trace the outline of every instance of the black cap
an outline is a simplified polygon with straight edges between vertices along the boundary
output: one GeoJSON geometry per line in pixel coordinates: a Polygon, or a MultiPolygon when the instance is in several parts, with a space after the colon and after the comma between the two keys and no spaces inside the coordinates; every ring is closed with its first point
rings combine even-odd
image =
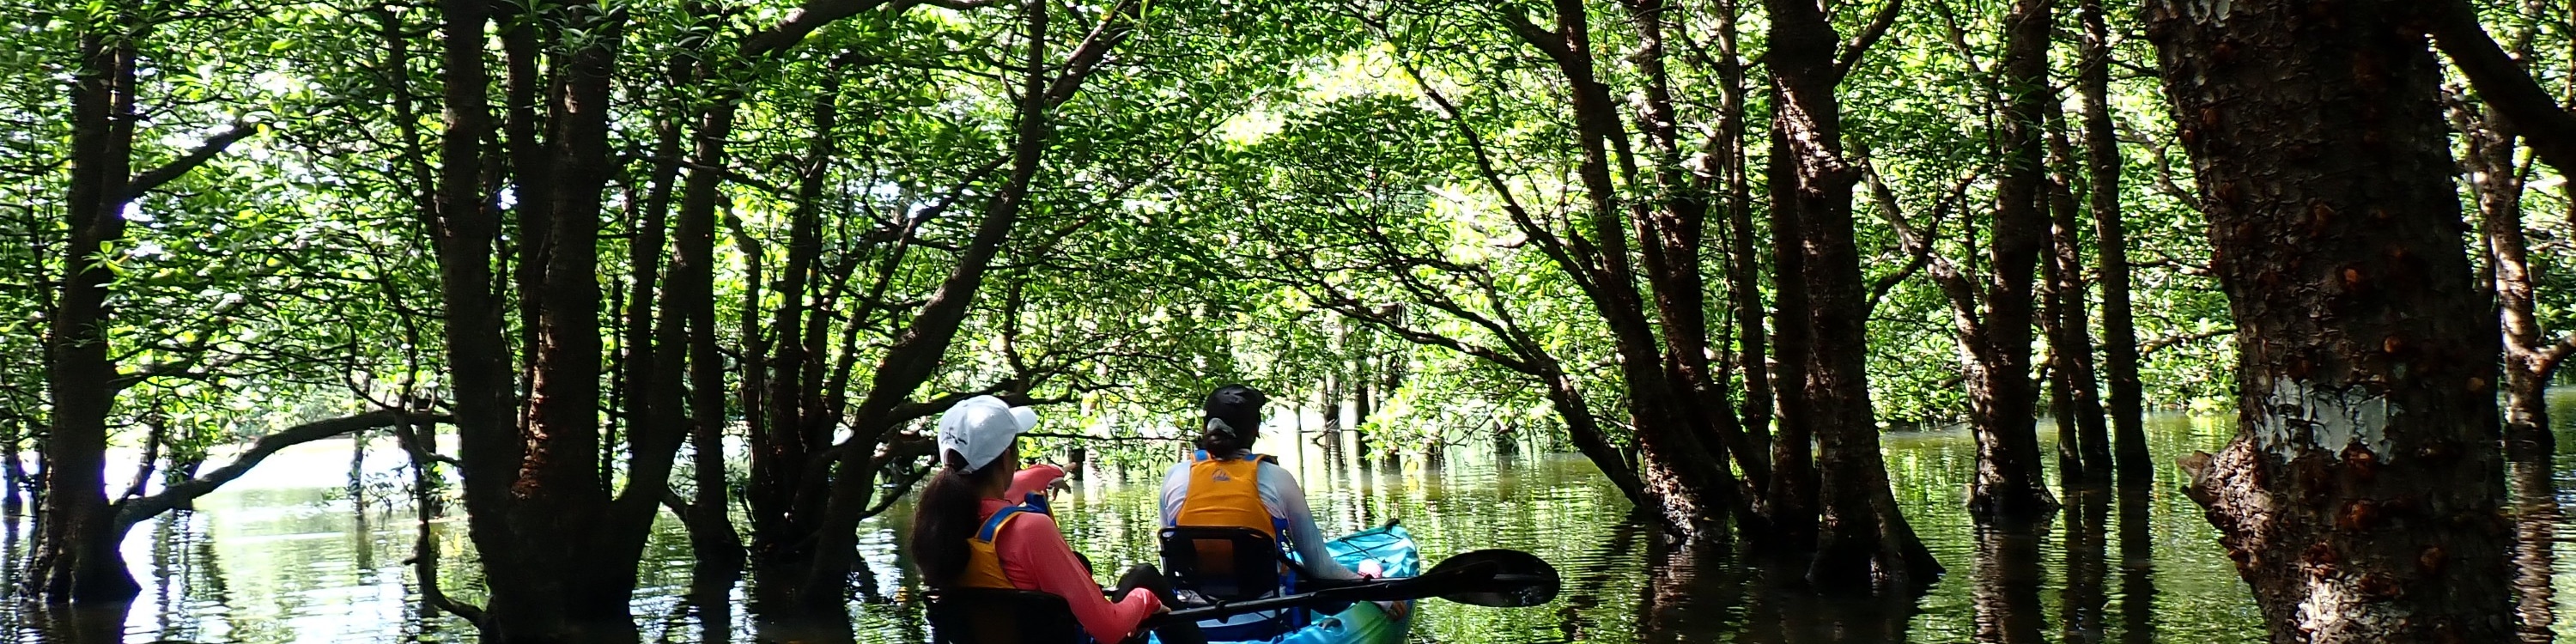
{"type": "Polygon", "coordinates": [[[1204,408],[1204,417],[1209,420],[1223,421],[1227,435],[1239,438],[1249,438],[1257,435],[1261,416],[1261,408],[1267,401],[1267,395],[1255,388],[1238,384],[1229,384],[1218,388],[1207,397],[1204,408]]]}

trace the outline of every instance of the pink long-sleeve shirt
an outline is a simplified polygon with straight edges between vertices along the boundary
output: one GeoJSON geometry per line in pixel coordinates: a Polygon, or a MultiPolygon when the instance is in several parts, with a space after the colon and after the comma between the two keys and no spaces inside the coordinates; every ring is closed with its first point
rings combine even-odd
{"type": "MultiPolygon", "coordinates": [[[[1046,592],[1065,598],[1080,625],[1098,642],[1116,642],[1124,640],[1161,607],[1159,599],[1145,588],[1133,589],[1114,604],[1105,597],[1102,589],[1077,557],[1050,515],[1027,513],[1008,522],[995,537],[997,555],[1008,578],[1019,589],[1046,592]]],[[[1038,465],[1017,472],[1007,494],[1010,499],[1025,498],[1026,493],[1039,492],[1065,475],[1061,469],[1048,465],[1038,465]]],[[[980,512],[985,519],[1016,502],[1003,499],[984,499],[980,512]]]]}

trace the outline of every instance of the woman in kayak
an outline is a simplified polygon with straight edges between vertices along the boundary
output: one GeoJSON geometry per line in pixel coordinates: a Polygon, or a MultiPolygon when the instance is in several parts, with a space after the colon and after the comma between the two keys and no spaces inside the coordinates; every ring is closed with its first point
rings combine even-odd
{"type": "MultiPolygon", "coordinates": [[[[1171,467],[1161,489],[1162,516],[1166,526],[1247,527],[1271,536],[1284,550],[1295,553],[1304,573],[1327,579],[1348,580],[1362,577],[1338,563],[1326,548],[1327,539],[1316,524],[1304,492],[1295,477],[1273,458],[1250,452],[1258,437],[1265,393],[1244,385],[1225,385],[1211,393],[1204,404],[1205,429],[1190,460],[1171,467]]],[[[1257,613],[1199,623],[1212,640],[1265,640],[1299,626],[1301,616],[1291,614],[1257,613]]]]}
{"type": "MultiPolygon", "coordinates": [[[[954,405],[938,421],[937,442],[942,467],[919,497],[910,544],[924,581],[934,589],[989,588],[1047,592],[1064,598],[1083,631],[1097,642],[1119,642],[1142,636],[1145,621],[1174,601],[1161,574],[1148,564],[1129,570],[1112,602],[1104,593],[1050,516],[1042,491],[1066,474],[1050,464],[1019,469],[1017,438],[1037,424],[1034,412],[990,396],[977,396],[954,405]]],[[[1177,633],[1169,626],[1162,631],[1166,642],[1198,640],[1195,633],[1177,633]]],[[[1187,623],[1175,626],[1196,631],[1187,623]]]]}

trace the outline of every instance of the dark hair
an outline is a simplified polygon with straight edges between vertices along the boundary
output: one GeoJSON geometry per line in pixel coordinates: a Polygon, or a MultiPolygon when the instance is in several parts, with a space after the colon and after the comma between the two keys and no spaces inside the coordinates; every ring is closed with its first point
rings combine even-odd
{"type": "Polygon", "coordinates": [[[1258,439],[1262,407],[1267,401],[1266,394],[1255,388],[1238,384],[1230,384],[1217,388],[1205,400],[1203,419],[1223,421],[1226,426],[1222,429],[1212,423],[1207,423],[1196,445],[1212,458],[1223,459],[1250,448],[1258,439]]]}
{"type": "Polygon", "coordinates": [[[934,589],[951,587],[967,569],[971,551],[968,542],[980,528],[982,521],[980,488],[997,476],[1010,476],[998,458],[979,471],[966,471],[963,455],[944,450],[942,467],[920,493],[913,518],[910,546],[924,582],[934,589]]]}

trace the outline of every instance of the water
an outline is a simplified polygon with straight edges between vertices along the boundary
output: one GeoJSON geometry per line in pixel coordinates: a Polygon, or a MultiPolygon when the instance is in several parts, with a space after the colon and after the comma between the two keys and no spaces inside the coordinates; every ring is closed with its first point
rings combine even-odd
{"type": "MultiPolygon", "coordinates": [[[[1948,573],[1927,595],[1908,603],[1823,599],[1779,589],[1784,573],[1750,565],[1729,548],[1679,549],[1626,517],[1626,503],[1580,457],[1536,454],[1507,460],[1476,450],[1458,450],[1436,468],[1415,460],[1396,470],[1335,466],[1312,446],[1284,460],[1300,474],[1329,533],[1400,520],[1416,535],[1427,558],[1491,546],[1531,550],[1556,564],[1565,579],[1559,602],[1513,611],[1427,602],[1414,629],[1416,642],[1941,642],[2014,641],[2239,643],[2262,641],[2260,618],[2195,506],[2174,489],[2173,457],[2195,449],[2216,450],[2232,432],[2228,418],[2174,415],[2149,420],[2160,485],[2142,499],[2075,498],[2051,525],[2033,534],[1976,534],[1961,506],[1974,448],[1962,432],[1899,433],[1885,438],[1898,498],[1948,573]]],[[[414,526],[393,472],[399,456],[381,442],[353,465],[350,442],[300,445],[185,512],[136,528],[124,550],[146,590],[128,611],[53,611],[10,603],[0,610],[0,625],[21,642],[471,642],[471,626],[451,617],[422,615],[410,570],[414,526]]],[[[737,584],[726,606],[687,601],[690,578],[685,535],[667,516],[657,530],[634,611],[648,641],[695,642],[780,637],[783,631],[755,628],[737,584]]],[[[1152,551],[1158,469],[1096,472],[1056,504],[1070,540],[1104,571],[1143,561],[1152,551]]],[[[897,545],[907,508],[869,522],[862,544],[869,567],[852,615],[861,642],[925,642],[919,603],[897,545]]],[[[460,519],[441,523],[444,584],[451,595],[478,600],[460,519]]],[[[2564,565],[2556,578],[2561,616],[2575,615],[2576,577],[2564,565]]],[[[2576,459],[2560,454],[2558,489],[2564,503],[2576,489],[2576,459]]],[[[2576,417],[2576,392],[2556,400],[2563,435],[2576,417]]],[[[2560,561],[2576,561],[2562,538],[2560,561]]]]}

